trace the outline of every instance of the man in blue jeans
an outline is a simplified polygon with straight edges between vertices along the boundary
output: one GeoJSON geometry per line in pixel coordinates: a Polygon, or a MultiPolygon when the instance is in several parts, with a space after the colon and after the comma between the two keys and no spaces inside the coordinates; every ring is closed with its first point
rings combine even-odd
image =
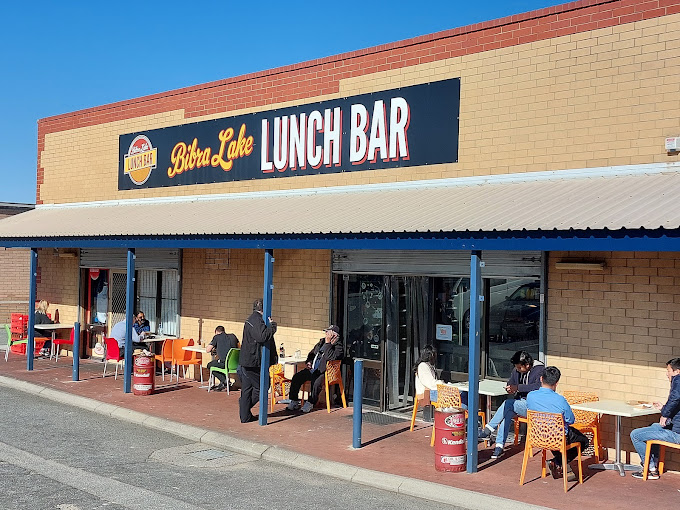
{"type": "Polygon", "coordinates": [[[500,426],[496,438],[496,444],[491,459],[496,459],[501,456],[510,430],[511,421],[515,415],[526,417],[527,413],[526,398],[529,392],[536,390],[541,387],[541,378],[545,368],[543,363],[536,360],[526,351],[517,351],[510,360],[514,367],[506,387],[507,393],[513,395],[500,406],[493,417],[485,427],[479,431],[479,439],[483,440],[489,438],[496,428],[500,426]]]}
{"type": "MultiPolygon", "coordinates": [[[[673,358],[666,363],[667,376],[671,384],[669,396],[665,405],[654,403],[655,408],[662,410],[659,422],[646,427],[633,430],[630,435],[634,446],[640,457],[643,467],[645,462],[646,446],[646,441],[657,440],[680,444],[680,399],[680,358],[673,358]]],[[[655,480],[659,478],[658,465],[658,446],[652,449],[649,465],[648,479],[655,480]]],[[[634,478],[643,479],[643,470],[632,474],[634,478]]]]}

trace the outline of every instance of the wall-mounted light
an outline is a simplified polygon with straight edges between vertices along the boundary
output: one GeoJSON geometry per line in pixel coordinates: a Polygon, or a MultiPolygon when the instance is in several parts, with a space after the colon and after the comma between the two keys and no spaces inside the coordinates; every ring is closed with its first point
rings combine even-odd
{"type": "Polygon", "coordinates": [[[574,270],[597,271],[603,271],[605,266],[604,262],[584,261],[559,261],[561,262],[556,262],[555,267],[558,269],[570,269],[574,270]]]}

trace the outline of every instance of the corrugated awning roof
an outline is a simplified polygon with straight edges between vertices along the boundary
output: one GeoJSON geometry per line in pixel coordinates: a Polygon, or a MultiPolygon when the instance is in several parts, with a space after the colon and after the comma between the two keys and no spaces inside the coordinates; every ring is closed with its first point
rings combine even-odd
{"type": "Polygon", "coordinates": [[[483,178],[466,178],[367,186],[177,198],[131,200],[81,204],[45,206],[0,221],[0,239],[93,238],[127,236],[196,236],[313,235],[374,233],[493,232],[570,230],[671,229],[680,229],[680,164],[638,166],[636,171],[600,173],[589,171],[575,173],[566,171],[483,178]]]}

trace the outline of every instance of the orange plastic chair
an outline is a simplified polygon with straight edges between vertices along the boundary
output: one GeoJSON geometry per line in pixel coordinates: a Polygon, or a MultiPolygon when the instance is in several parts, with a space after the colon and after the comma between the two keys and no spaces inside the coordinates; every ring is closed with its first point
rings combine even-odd
{"type": "Polygon", "coordinates": [[[523,486],[528,460],[531,456],[532,448],[542,449],[542,478],[546,478],[546,450],[561,451],[564,485],[564,492],[567,493],[567,465],[566,454],[569,449],[577,448],[577,455],[579,470],[579,484],[583,484],[581,443],[566,444],[565,426],[562,414],[533,411],[529,410],[527,418],[528,423],[522,469],[519,483],[523,486]]]}
{"type": "Polygon", "coordinates": [[[167,339],[163,341],[163,346],[160,354],[154,354],[155,361],[160,361],[161,365],[162,376],[162,380],[164,380],[165,372],[165,363],[170,362],[172,367],[173,355],[173,345],[174,339],[167,339]]]}
{"type": "MultiPolygon", "coordinates": [[[[441,408],[454,407],[461,408],[462,406],[460,391],[455,386],[437,384],[437,401],[432,404],[437,408],[441,408]]],[[[479,411],[478,415],[482,420],[482,427],[486,426],[486,415],[484,411],[479,411]]],[[[431,439],[431,446],[433,446],[435,438],[434,429],[434,424],[431,439]]],[[[465,410],[465,418],[467,421],[468,415],[467,410],[465,410]]]]}
{"type": "Polygon", "coordinates": [[[117,379],[118,366],[120,361],[124,361],[124,352],[121,351],[118,345],[118,343],[114,338],[104,337],[105,345],[106,349],[105,354],[105,361],[104,366],[103,377],[107,376],[106,375],[106,371],[108,360],[116,361],[115,379],[117,379]]]}
{"type": "Polygon", "coordinates": [[[433,404],[430,401],[430,390],[425,389],[423,395],[416,395],[414,401],[414,406],[411,421],[410,427],[410,431],[414,430],[415,421],[417,413],[419,409],[419,406],[422,407],[433,404]]]}
{"type": "Polygon", "coordinates": [[[270,380],[270,386],[271,390],[270,395],[270,412],[273,412],[274,406],[276,403],[276,394],[281,395],[283,399],[286,399],[286,393],[289,393],[291,380],[285,377],[283,364],[276,364],[269,367],[270,380]]]}
{"type": "MultiPolygon", "coordinates": [[[[203,385],[202,358],[198,357],[198,352],[188,351],[181,348],[187,346],[194,345],[193,339],[175,339],[173,342],[173,358],[172,362],[178,382],[179,376],[179,367],[182,366],[184,371],[184,376],[186,379],[186,366],[197,366],[200,371],[200,377],[201,385],[203,385]]],[[[170,381],[172,381],[172,369],[171,367],[170,381]]]]}
{"type": "Polygon", "coordinates": [[[526,424],[528,423],[528,419],[524,417],[520,416],[515,416],[514,421],[514,445],[518,445],[519,441],[519,439],[520,423],[524,423],[526,424]]]}
{"type": "Polygon", "coordinates": [[[666,447],[674,449],[680,450],[680,444],[668,442],[660,440],[648,440],[646,443],[646,448],[645,461],[643,469],[643,480],[647,480],[649,469],[649,463],[652,445],[659,445],[659,455],[658,470],[660,475],[662,475],[664,471],[665,459],[665,451],[666,447]]]}
{"type": "Polygon", "coordinates": [[[341,368],[342,360],[336,360],[332,361],[328,361],[326,365],[325,378],[325,386],[327,410],[329,414],[331,411],[330,395],[331,395],[329,390],[332,385],[338,385],[341,393],[341,397],[343,405],[343,409],[347,407],[346,399],[344,391],[344,386],[342,381],[341,368]]]}
{"type": "MultiPolygon", "coordinates": [[[[599,414],[594,412],[582,411],[577,409],[573,409],[576,421],[572,426],[582,432],[590,432],[593,436],[593,441],[594,453],[597,461],[600,461],[602,449],[600,441],[601,434],[600,431],[600,423],[599,414]]],[[[578,391],[565,391],[563,395],[569,404],[575,404],[598,401],[599,397],[595,393],[578,391]]]]}

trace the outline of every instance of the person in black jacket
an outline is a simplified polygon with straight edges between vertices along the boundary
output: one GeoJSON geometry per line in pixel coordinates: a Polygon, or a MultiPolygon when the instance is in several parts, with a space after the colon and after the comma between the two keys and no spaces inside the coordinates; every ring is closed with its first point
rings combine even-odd
{"type": "MultiPolygon", "coordinates": [[[[658,422],[646,427],[635,429],[631,432],[630,436],[634,446],[640,456],[641,462],[644,466],[646,451],[646,442],[652,440],[662,440],[667,442],[680,444],[680,358],[673,358],[666,363],[666,374],[671,386],[668,398],[665,404],[656,402],[652,405],[662,413],[658,422]]],[[[650,453],[648,479],[655,480],[659,478],[658,464],[659,446],[654,444],[650,453]]],[[[643,472],[641,471],[632,474],[633,478],[643,479],[643,472]]]]}
{"type": "MultiPolygon", "coordinates": [[[[35,311],[34,322],[35,325],[48,324],[52,324],[55,322],[47,316],[47,312],[49,305],[48,301],[44,300],[41,300],[38,305],[35,311]]],[[[51,347],[52,343],[51,340],[46,340],[38,356],[44,357],[50,355],[51,347]]],[[[46,337],[45,330],[34,329],[34,338],[46,337]]]]}
{"type": "Polygon", "coordinates": [[[499,426],[494,452],[490,458],[497,459],[502,455],[504,447],[514,415],[527,417],[527,407],[526,398],[529,392],[539,389],[541,385],[541,378],[545,367],[543,363],[536,360],[526,351],[517,351],[510,360],[514,367],[506,386],[507,393],[512,395],[498,409],[493,417],[485,427],[479,431],[479,439],[483,440],[489,438],[492,432],[499,426]]]}
{"type": "Polygon", "coordinates": [[[245,423],[258,419],[251,414],[251,408],[259,401],[260,383],[261,351],[263,346],[268,345],[270,350],[270,364],[275,364],[277,359],[274,335],[278,325],[270,319],[270,326],[266,325],[263,318],[263,299],[256,299],[253,305],[253,312],[244,324],[238,371],[237,370],[241,383],[241,395],[239,399],[240,422],[245,423]]]}
{"type": "Polygon", "coordinates": [[[309,353],[306,360],[306,368],[296,373],[292,378],[290,390],[290,396],[291,400],[287,408],[289,410],[295,410],[300,408],[299,391],[302,385],[307,381],[311,381],[312,385],[312,389],[308,399],[302,408],[303,412],[307,413],[311,411],[316,403],[325,381],[324,374],[326,370],[326,365],[328,361],[339,360],[343,358],[343,347],[339,335],[339,330],[338,326],[332,325],[325,330],[325,338],[322,338],[309,353]]]}
{"type": "MultiPolygon", "coordinates": [[[[238,338],[232,333],[226,334],[224,326],[218,326],[215,330],[215,334],[212,340],[206,347],[206,352],[217,356],[207,364],[208,371],[213,366],[224,370],[227,356],[231,348],[238,348],[238,338]]],[[[218,372],[214,372],[214,377],[220,381],[219,384],[213,386],[210,390],[221,391],[226,388],[226,377],[224,373],[218,372]]]]}

